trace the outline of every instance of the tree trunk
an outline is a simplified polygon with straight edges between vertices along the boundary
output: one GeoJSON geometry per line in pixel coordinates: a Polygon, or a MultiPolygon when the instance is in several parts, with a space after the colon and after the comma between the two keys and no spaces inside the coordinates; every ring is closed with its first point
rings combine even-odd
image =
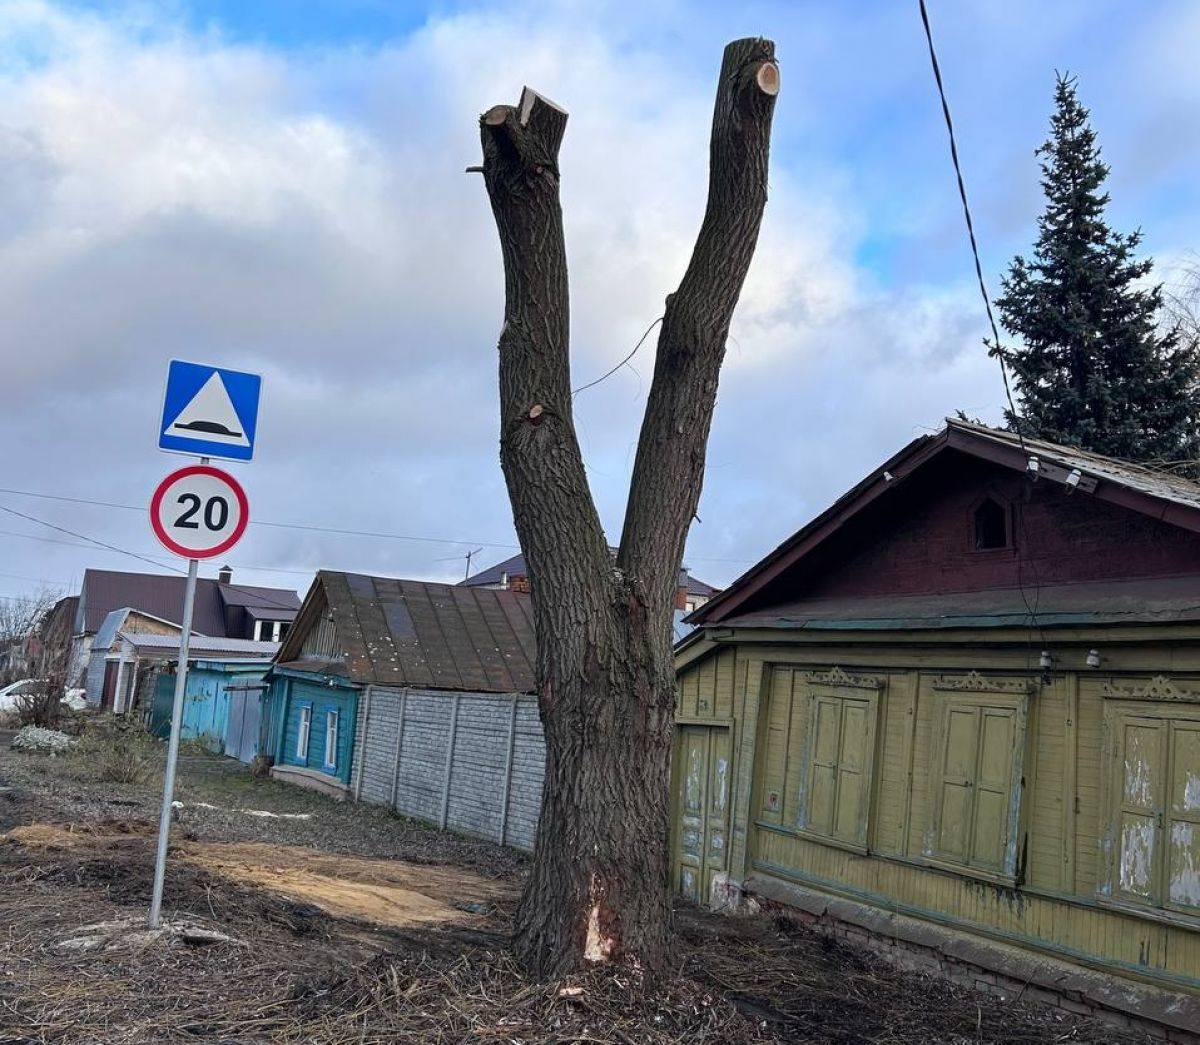
{"type": "Polygon", "coordinates": [[[652,971],[662,968],[669,952],[671,911],[668,866],[670,753],[676,691],[671,639],[674,596],[686,534],[700,495],[705,449],[729,325],[755,246],[765,203],[770,122],[780,79],[769,40],[733,41],[724,52],[713,122],[708,205],[693,257],[678,291],[668,298],[618,557],[613,561],[591,496],[573,424],[569,359],[569,298],[559,193],[558,155],[567,113],[526,87],[517,106],[495,106],[481,117],[484,178],[500,237],[506,278],[505,320],[500,337],[501,461],[531,584],[538,649],[538,697],[546,744],[546,774],[534,865],[518,910],[515,929],[516,952],[535,975],[554,976],[596,961],[627,961],[652,971]]]}

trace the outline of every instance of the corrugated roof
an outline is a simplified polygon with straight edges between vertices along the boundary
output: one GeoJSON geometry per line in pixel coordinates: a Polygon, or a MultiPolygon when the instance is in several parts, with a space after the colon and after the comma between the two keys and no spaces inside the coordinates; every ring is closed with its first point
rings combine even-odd
{"type": "MultiPolygon", "coordinates": [[[[345,657],[346,674],[356,682],[474,692],[524,693],[533,691],[536,650],[531,602],[527,595],[510,591],[395,579],[322,570],[306,601],[326,599],[345,657]]],[[[302,662],[285,659],[299,655],[307,615],[302,609],[300,623],[286,639],[279,658],[280,666],[300,668],[302,662]]]]}
{"type": "MultiPolygon", "coordinates": [[[[190,655],[205,653],[219,653],[272,658],[280,647],[280,643],[231,638],[200,636],[193,633],[189,645],[190,655]]],[[[141,650],[179,650],[180,636],[121,631],[120,635],[141,650]]]]}
{"type": "MultiPolygon", "coordinates": [[[[180,576],[89,569],[85,572],[81,593],[84,615],[82,630],[88,633],[97,633],[108,613],[115,609],[130,607],[180,625],[186,577],[180,576]]],[[[231,597],[244,598],[280,609],[282,620],[297,610],[300,602],[296,592],[285,589],[221,585],[214,579],[201,578],[197,583],[193,620],[195,630],[207,635],[224,635],[226,630],[222,589],[226,589],[231,597]]]]}
{"type": "MultiPolygon", "coordinates": [[[[1184,478],[1163,470],[1094,453],[1077,448],[1026,437],[1024,443],[1027,451],[1056,461],[1068,469],[1077,468],[1083,473],[1111,481],[1162,500],[1167,500],[1191,508],[1200,508],[1200,483],[1184,478]]],[[[988,441],[1020,450],[1020,440],[1015,433],[996,429],[950,417],[946,424],[951,428],[970,433],[988,441]]]]}
{"type": "MultiPolygon", "coordinates": [[[[522,576],[527,575],[526,563],[522,554],[517,554],[504,561],[470,576],[456,586],[463,587],[486,587],[501,584],[505,577],[522,576]]],[[[686,568],[681,568],[679,576],[679,586],[686,586],[688,594],[710,597],[720,590],[690,575],[686,568]]],[[[610,545],[610,552],[615,556],[618,550],[610,545]]]]}
{"type": "Polygon", "coordinates": [[[126,617],[132,611],[127,607],[115,610],[107,614],[95,634],[90,647],[92,651],[109,649],[126,617]]]}

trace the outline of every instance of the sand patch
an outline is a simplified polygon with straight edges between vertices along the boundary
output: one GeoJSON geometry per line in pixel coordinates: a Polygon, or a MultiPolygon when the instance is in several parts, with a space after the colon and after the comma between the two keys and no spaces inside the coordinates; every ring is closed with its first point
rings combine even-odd
{"type": "Polygon", "coordinates": [[[432,923],[459,924],[479,921],[478,915],[453,906],[457,903],[490,906],[511,894],[505,886],[456,868],[415,866],[400,861],[331,855],[308,849],[253,843],[188,843],[180,847],[180,857],[215,874],[240,883],[249,883],[288,897],[317,905],[331,915],[349,917],[395,927],[432,923]]]}
{"type": "Polygon", "coordinates": [[[133,837],[146,837],[154,834],[157,829],[155,825],[145,821],[128,821],[112,820],[89,823],[74,822],[62,823],[36,823],[15,827],[0,837],[2,839],[16,842],[28,848],[72,848],[80,846],[101,846],[133,837]]]}
{"type": "MultiPolygon", "coordinates": [[[[302,847],[269,844],[183,841],[173,837],[167,878],[172,864],[181,861],[235,883],[253,886],[292,900],[311,904],[332,915],[393,927],[438,924],[479,924],[494,907],[514,898],[513,886],[449,866],[413,865],[398,860],[336,855],[302,847]]],[[[136,859],[142,863],[152,851],[156,825],[143,821],[106,820],[93,822],[37,823],[16,827],[0,837],[29,849],[70,850],[77,859],[81,849],[112,853],[118,848],[128,849],[135,838],[141,842],[136,859]]]]}

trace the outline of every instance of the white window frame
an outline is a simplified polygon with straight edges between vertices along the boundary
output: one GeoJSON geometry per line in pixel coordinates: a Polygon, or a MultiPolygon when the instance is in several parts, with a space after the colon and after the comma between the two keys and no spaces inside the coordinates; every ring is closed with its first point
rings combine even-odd
{"type": "Polygon", "coordinates": [[[297,741],[295,756],[307,764],[308,750],[310,738],[312,714],[313,709],[311,704],[305,704],[300,706],[300,717],[298,726],[297,741]]]}
{"type": "Polygon", "coordinates": [[[326,707],[324,763],[325,770],[336,770],[337,760],[338,737],[340,725],[340,710],[333,707],[326,707]]]}

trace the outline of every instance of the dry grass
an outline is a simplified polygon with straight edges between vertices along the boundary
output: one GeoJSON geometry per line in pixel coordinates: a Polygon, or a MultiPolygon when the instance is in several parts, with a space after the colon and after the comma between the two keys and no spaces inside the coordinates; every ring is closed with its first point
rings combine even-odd
{"type": "MultiPolygon", "coordinates": [[[[928,978],[898,973],[862,952],[831,943],[781,918],[731,919],[683,907],[677,914],[677,956],[674,974],[651,986],[626,970],[608,968],[553,984],[530,983],[509,955],[507,932],[521,865],[497,856],[488,875],[478,847],[426,832],[392,818],[372,818],[352,807],[329,805],[329,819],[290,821],[214,818],[178,825],[163,913],[232,936],[235,942],[193,947],[177,937],[81,952],[62,948],[84,925],[140,918],[148,906],[153,862],[153,822],[135,805],[116,805],[121,817],[81,816],[72,778],[31,774],[22,759],[23,784],[0,797],[0,875],[0,1042],[127,1045],[167,1042],[310,1043],[341,1045],[456,1043],[663,1045],[780,1043],[858,1045],[1056,1045],[1073,1042],[1142,1045],[1144,1038],[1030,1004],[983,995],[928,978]],[[437,889],[443,901],[486,899],[490,907],[461,924],[388,925],[365,909],[323,910],[314,894],[286,894],[298,868],[327,877],[437,889]],[[248,842],[240,833],[243,820],[274,830],[301,830],[307,847],[322,823],[339,824],[361,814],[372,835],[360,858],[311,851],[275,840],[248,842]],[[229,870],[233,858],[281,872],[240,877],[229,870]],[[238,826],[233,845],[212,835],[225,824],[238,826]],[[463,873],[445,862],[456,851],[473,870],[463,873]]],[[[254,802],[262,808],[275,790],[254,780],[254,802]]],[[[0,754],[0,775],[13,780],[11,755],[0,754]]],[[[357,834],[337,835],[343,853],[357,834]]],[[[185,792],[198,786],[185,772],[185,792]]],[[[223,794],[242,794],[225,782],[223,794]]]]}

